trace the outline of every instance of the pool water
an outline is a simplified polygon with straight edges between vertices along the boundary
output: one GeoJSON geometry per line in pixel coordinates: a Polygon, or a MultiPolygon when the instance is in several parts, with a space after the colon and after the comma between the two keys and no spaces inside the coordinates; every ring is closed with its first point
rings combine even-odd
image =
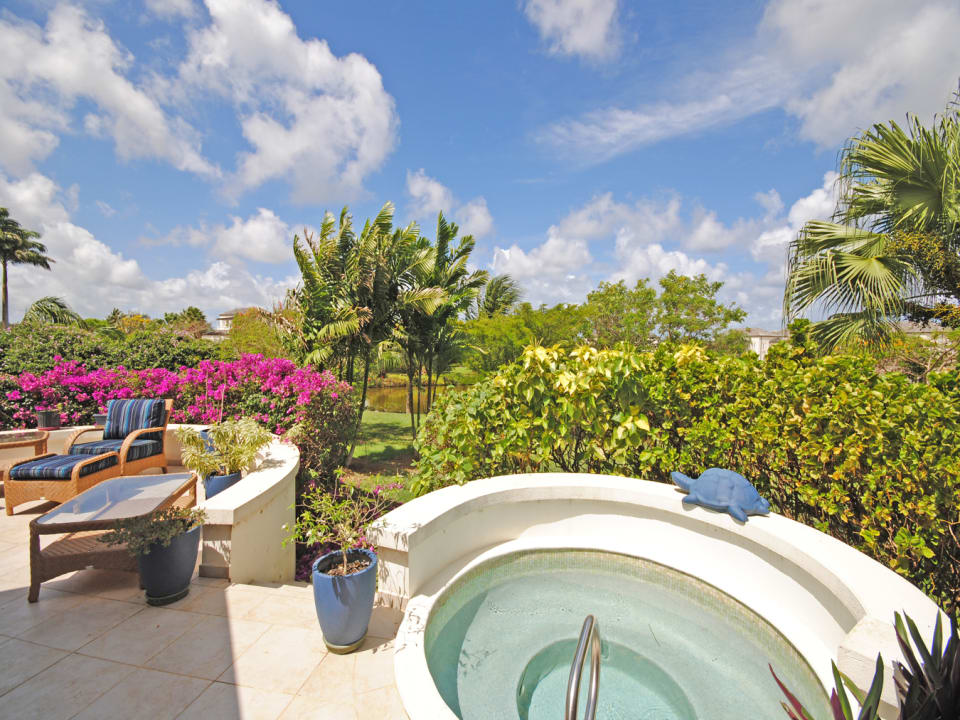
{"type": "MultiPolygon", "coordinates": [[[[830,716],[827,698],[816,676],[792,645],[769,624],[737,601],[697,579],[649,561],[611,553],[577,550],[515,552],[475,567],[444,592],[431,613],[425,636],[427,662],[437,688],[449,708],[462,720],[534,720],[562,718],[570,667],[584,618],[589,613],[597,618],[602,644],[598,720],[733,720],[786,717],[780,704],[783,698],[767,667],[768,662],[815,717],[830,716]]],[[[589,652],[581,681],[580,712],[585,708],[589,674],[589,652]]]]}

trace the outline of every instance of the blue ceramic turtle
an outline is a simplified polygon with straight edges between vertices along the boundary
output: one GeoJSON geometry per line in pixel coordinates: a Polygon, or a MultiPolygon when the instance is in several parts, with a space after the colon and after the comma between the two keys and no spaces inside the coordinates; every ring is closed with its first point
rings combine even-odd
{"type": "Polygon", "coordinates": [[[760,496],[758,492],[748,480],[734,471],[717,468],[709,468],[701,474],[699,478],[693,479],[679,472],[672,472],[671,477],[677,486],[688,493],[683,500],[684,504],[701,506],[719,511],[726,511],[734,518],[745,523],[750,515],[767,515],[770,511],[770,503],[760,496]]]}

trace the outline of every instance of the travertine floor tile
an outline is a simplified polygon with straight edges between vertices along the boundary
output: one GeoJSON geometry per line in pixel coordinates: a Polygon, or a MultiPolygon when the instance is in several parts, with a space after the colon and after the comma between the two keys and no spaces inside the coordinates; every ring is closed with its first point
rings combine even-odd
{"type": "Polygon", "coordinates": [[[151,607],[146,607],[81,648],[79,653],[139,666],[144,664],[151,658],[207,617],[199,614],[177,611],[172,611],[151,607]]]}
{"type": "Polygon", "coordinates": [[[372,613],[370,623],[368,627],[368,635],[376,637],[390,638],[395,637],[403,618],[403,613],[396,609],[383,606],[375,606],[372,613]]]}
{"type": "Polygon", "coordinates": [[[146,663],[147,667],[213,680],[220,676],[245,651],[259,639],[270,626],[266,624],[207,615],[200,617],[204,619],[146,663]]]}
{"type": "Polygon", "coordinates": [[[266,691],[254,688],[214,682],[179,716],[179,720],[276,720],[293,699],[292,695],[266,691]]]}
{"type": "MultiPolygon", "coordinates": [[[[232,585],[226,588],[208,587],[203,587],[201,592],[196,592],[192,588],[189,595],[183,600],[170,606],[173,608],[194,612],[240,618],[261,603],[268,596],[270,592],[259,589],[255,591],[247,589],[243,586],[232,585]]],[[[195,588],[199,591],[202,586],[195,588]]]]}
{"type": "Polygon", "coordinates": [[[82,597],[74,594],[64,593],[42,587],[37,603],[28,603],[26,591],[21,594],[17,593],[9,602],[0,607],[0,634],[15,636],[19,635],[42,623],[52,621],[65,611],[69,610],[83,601],[82,597]]]}
{"type": "Polygon", "coordinates": [[[295,694],[326,653],[320,630],[309,630],[299,627],[271,626],[219,679],[223,681],[268,690],[295,694]]]}
{"type": "Polygon", "coordinates": [[[361,647],[353,655],[355,659],[353,689],[355,694],[359,695],[368,691],[394,685],[394,647],[392,639],[372,637],[368,636],[361,647]]]}
{"type": "Polygon", "coordinates": [[[399,693],[392,684],[390,686],[371,691],[357,696],[355,701],[358,712],[358,720],[409,720],[403,708],[399,693]]]}
{"type": "Polygon", "coordinates": [[[9,639],[0,644],[0,695],[7,692],[55,663],[67,654],[63,651],[54,649],[14,639],[9,639]]]}
{"type": "Polygon", "coordinates": [[[206,681],[152,670],[136,669],[84,710],[75,716],[75,720],[128,720],[132,717],[147,718],[151,720],[172,720],[201,694],[210,683],[206,681]]]}
{"type": "Polygon", "coordinates": [[[19,720],[34,719],[41,720],[66,720],[85,708],[96,699],[130,674],[135,669],[129,666],[102,660],[74,655],[69,655],[3,696],[0,706],[0,719],[19,720]]]}
{"type": "Polygon", "coordinates": [[[315,702],[325,703],[330,702],[343,702],[345,694],[348,698],[352,695],[353,679],[356,662],[353,654],[340,655],[329,652],[310,674],[300,690],[300,695],[308,695],[314,698],[315,702]]]}
{"type": "Polygon", "coordinates": [[[286,625],[315,628],[319,627],[314,602],[312,595],[300,597],[285,594],[278,589],[270,594],[265,595],[261,603],[243,615],[243,619],[265,622],[272,624],[286,625]]]}
{"type": "Polygon", "coordinates": [[[66,611],[49,618],[42,623],[19,635],[22,639],[60,649],[72,651],[76,650],[139,611],[141,607],[135,604],[87,596],[77,596],[78,602],[66,611]]]}
{"type": "Polygon", "coordinates": [[[73,573],[66,577],[47,581],[44,585],[60,591],[100,596],[116,600],[145,602],[143,592],[139,587],[139,575],[135,572],[130,572],[94,569],[88,569],[73,573]]]}
{"type": "Polygon", "coordinates": [[[350,698],[344,698],[345,702],[331,702],[319,701],[316,697],[301,695],[294,699],[280,717],[280,720],[358,720],[358,713],[350,698]]]}

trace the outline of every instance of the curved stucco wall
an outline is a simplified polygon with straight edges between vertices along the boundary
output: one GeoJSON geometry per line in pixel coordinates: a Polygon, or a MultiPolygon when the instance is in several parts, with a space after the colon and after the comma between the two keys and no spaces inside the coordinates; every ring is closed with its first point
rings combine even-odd
{"type": "MultiPolygon", "coordinates": [[[[739,600],[777,628],[803,654],[828,688],[832,685],[831,659],[860,686],[869,685],[878,651],[889,662],[900,657],[892,624],[894,611],[907,611],[929,637],[938,611],[936,605],[906,580],[850,547],[814,529],[777,515],[753,517],[745,524],[736,523],[729,515],[681,505],[682,495],[669,485],[619,477],[576,474],[542,474],[498,477],[440,490],[406,504],[383,517],[372,532],[380,555],[380,592],[382,601],[407,609],[396,644],[395,670],[398,688],[411,719],[453,717],[432,684],[424,655],[423,632],[434,601],[448,584],[475,565],[504,553],[533,548],[593,548],[645,558],[693,575],[739,600]]],[[[896,703],[892,680],[887,680],[884,696],[888,713],[896,703]]]]}

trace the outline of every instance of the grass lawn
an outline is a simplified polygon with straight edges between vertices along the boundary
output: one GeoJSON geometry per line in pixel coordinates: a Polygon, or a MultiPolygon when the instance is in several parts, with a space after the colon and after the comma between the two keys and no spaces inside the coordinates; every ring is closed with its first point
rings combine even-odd
{"type": "MultiPolygon", "coordinates": [[[[358,443],[351,466],[344,472],[343,480],[371,490],[377,485],[399,482],[406,483],[406,476],[412,468],[414,455],[409,416],[404,413],[391,413],[366,410],[363,417],[358,443]]],[[[389,493],[398,500],[404,502],[413,496],[406,488],[389,493]]]]}

